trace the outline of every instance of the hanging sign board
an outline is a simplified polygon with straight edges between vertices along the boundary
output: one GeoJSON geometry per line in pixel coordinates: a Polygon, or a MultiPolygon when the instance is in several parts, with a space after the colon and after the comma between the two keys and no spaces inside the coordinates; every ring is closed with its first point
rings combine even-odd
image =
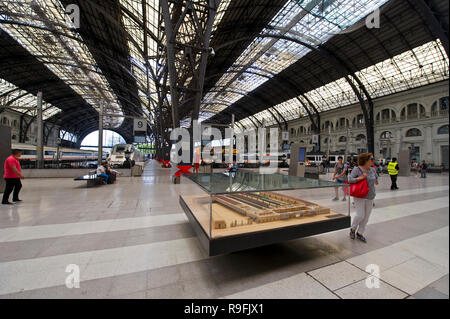
{"type": "Polygon", "coordinates": [[[318,144],[319,142],[319,135],[313,135],[312,138],[312,143],[314,144],[318,144]]]}
{"type": "Polygon", "coordinates": [[[134,141],[135,143],[139,143],[141,144],[146,143],[146,136],[134,136],[134,141]]]}
{"type": "Polygon", "coordinates": [[[147,121],[144,119],[134,119],[134,131],[137,132],[147,131],[147,121]]]}
{"type": "Polygon", "coordinates": [[[288,141],[289,139],[289,132],[285,131],[283,131],[282,134],[282,140],[284,141],[288,141]]]}

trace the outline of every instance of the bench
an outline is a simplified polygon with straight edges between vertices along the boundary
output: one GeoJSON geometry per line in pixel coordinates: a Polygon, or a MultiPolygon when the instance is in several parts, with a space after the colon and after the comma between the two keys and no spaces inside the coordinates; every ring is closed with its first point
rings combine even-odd
{"type": "Polygon", "coordinates": [[[86,181],[87,183],[87,187],[91,187],[96,185],[103,184],[104,178],[97,176],[96,171],[91,171],[86,175],[85,175],[74,178],[75,181],[86,181]]]}

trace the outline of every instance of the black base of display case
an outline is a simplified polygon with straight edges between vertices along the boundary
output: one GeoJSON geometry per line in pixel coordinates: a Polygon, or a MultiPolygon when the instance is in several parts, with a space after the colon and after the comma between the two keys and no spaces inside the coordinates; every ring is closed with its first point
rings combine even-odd
{"type": "Polygon", "coordinates": [[[308,223],[285,227],[247,233],[212,239],[208,235],[204,230],[189,207],[180,195],[180,204],[188,218],[202,245],[210,257],[213,256],[235,252],[259,247],[286,241],[334,231],[349,228],[351,224],[351,217],[340,214],[336,214],[329,216],[329,220],[308,223]]]}

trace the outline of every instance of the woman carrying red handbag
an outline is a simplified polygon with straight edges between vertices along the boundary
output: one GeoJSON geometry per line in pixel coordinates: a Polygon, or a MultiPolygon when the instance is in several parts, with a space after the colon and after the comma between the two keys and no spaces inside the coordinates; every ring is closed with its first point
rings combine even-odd
{"type": "Polygon", "coordinates": [[[350,232],[350,238],[354,239],[356,238],[366,243],[366,239],[363,235],[373,207],[373,201],[376,195],[375,189],[375,185],[378,185],[378,176],[375,168],[372,167],[375,160],[372,153],[365,153],[358,156],[358,167],[354,168],[348,177],[348,181],[351,185],[350,190],[350,195],[353,196],[356,208],[356,215],[353,220],[350,232]]]}

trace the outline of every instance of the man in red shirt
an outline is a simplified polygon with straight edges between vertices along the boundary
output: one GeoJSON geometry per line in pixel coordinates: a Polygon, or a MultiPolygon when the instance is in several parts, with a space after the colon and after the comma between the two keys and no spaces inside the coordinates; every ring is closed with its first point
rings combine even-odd
{"type": "Polygon", "coordinates": [[[11,156],[6,159],[4,166],[4,176],[3,176],[6,181],[6,185],[5,190],[3,195],[2,204],[7,205],[13,205],[9,201],[9,197],[12,191],[13,193],[13,202],[20,202],[19,193],[22,187],[22,182],[19,180],[25,178],[21,173],[21,169],[19,159],[23,153],[19,150],[14,149],[11,156]]]}

